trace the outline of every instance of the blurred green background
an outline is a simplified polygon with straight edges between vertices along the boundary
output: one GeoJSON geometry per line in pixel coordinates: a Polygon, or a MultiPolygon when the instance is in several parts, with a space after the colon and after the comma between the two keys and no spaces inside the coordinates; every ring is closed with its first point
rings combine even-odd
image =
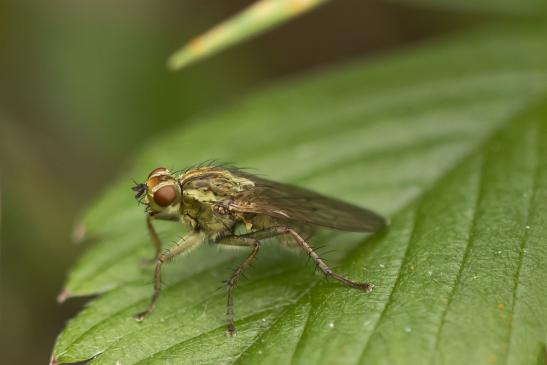
{"type": "Polygon", "coordinates": [[[116,1],[4,1],[0,5],[0,83],[1,219],[0,286],[1,292],[0,345],[3,364],[42,364],[48,361],[54,340],[68,318],[75,314],[85,301],[76,299],[59,306],[54,299],[62,287],[65,273],[82,249],[70,241],[72,226],[79,214],[108,183],[131,167],[133,153],[149,140],[173,127],[188,123],[189,117],[234,103],[267,84],[356,58],[365,58],[484,22],[489,18],[374,1],[352,0],[336,1],[260,37],[177,73],[166,71],[166,58],[187,40],[252,3],[244,0],[216,1],[191,0],[179,1],[122,0],[116,1]]]}

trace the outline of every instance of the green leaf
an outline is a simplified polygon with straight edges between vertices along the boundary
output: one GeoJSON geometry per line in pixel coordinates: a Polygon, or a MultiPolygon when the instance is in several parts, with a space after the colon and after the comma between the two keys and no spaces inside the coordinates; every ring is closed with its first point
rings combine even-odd
{"type": "MultiPolygon", "coordinates": [[[[82,223],[89,237],[96,241],[69,273],[65,294],[71,296],[104,293],[67,324],[52,352],[58,364],[92,359],[91,364],[301,363],[320,364],[410,364],[414,363],[527,364],[542,361],[547,331],[547,125],[547,32],[544,26],[507,27],[452,38],[371,63],[361,62],[278,85],[225,110],[201,118],[190,126],[158,138],[143,150],[131,174],[119,180],[87,213],[82,223]],[[165,285],[155,313],[140,324],[130,317],[145,307],[151,294],[152,268],[139,268],[138,261],[152,255],[141,208],[136,206],[130,191],[130,176],[142,179],[151,168],[162,165],[179,169],[211,157],[252,167],[277,180],[292,182],[375,209],[393,221],[386,231],[368,238],[355,234],[325,232],[312,239],[315,244],[327,244],[336,251],[332,258],[339,271],[354,279],[372,281],[377,288],[369,295],[326,281],[314,274],[303,255],[293,255],[268,244],[235,292],[236,337],[225,336],[225,291],[221,283],[246,253],[204,247],[164,267],[165,285]]],[[[184,232],[177,224],[165,223],[160,225],[162,239],[167,244],[184,232]]]]}

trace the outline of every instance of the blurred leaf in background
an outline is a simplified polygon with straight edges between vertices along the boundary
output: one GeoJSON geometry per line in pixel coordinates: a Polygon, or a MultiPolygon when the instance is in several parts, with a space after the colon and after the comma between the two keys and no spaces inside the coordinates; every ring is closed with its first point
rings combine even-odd
{"type": "Polygon", "coordinates": [[[388,0],[397,3],[406,3],[449,10],[467,12],[479,12],[503,15],[501,14],[522,16],[539,15],[545,15],[547,8],[547,2],[540,0],[524,0],[520,1],[510,0],[388,0]]]}
{"type": "MultiPolygon", "coordinates": [[[[315,81],[306,82],[311,99],[295,109],[277,109],[291,98],[296,106],[304,94],[291,92],[289,86],[281,86],[282,91],[261,93],[249,101],[239,101],[242,95],[251,94],[268,80],[384,50],[411,45],[416,41],[487,22],[511,19],[515,13],[522,21],[531,16],[543,19],[545,4],[541,1],[468,2],[442,1],[447,6],[421,7],[357,0],[332,1],[308,15],[180,73],[170,74],[164,68],[166,57],[185,40],[189,39],[254,2],[245,0],[225,2],[175,1],[61,1],[56,3],[6,0],[0,4],[0,133],[2,208],[2,230],[0,260],[0,349],[5,363],[43,363],[49,355],[54,338],[80,303],[71,301],[60,308],[53,302],[65,272],[79,249],[69,243],[70,229],[83,206],[116,176],[127,174],[136,152],[172,129],[183,128],[184,144],[177,134],[147,148],[131,175],[138,178],[152,164],[166,161],[175,166],[211,157],[254,156],[243,145],[232,142],[253,134],[254,118],[266,115],[262,112],[248,114],[248,108],[274,108],[272,115],[257,124],[287,122],[294,111],[299,133],[310,139],[324,132],[315,131],[315,119],[301,116],[340,94],[340,90],[325,93],[324,85],[314,94],[315,81]],[[206,151],[199,141],[200,123],[221,117],[228,118],[226,137],[231,139],[230,148],[220,133],[206,151]],[[212,113],[210,109],[224,110],[228,115],[212,113]],[[247,113],[231,115],[240,108],[247,113]]],[[[269,148],[256,157],[236,161],[257,166],[272,177],[303,183],[329,192],[332,181],[291,174],[281,158],[323,156],[317,162],[329,167],[352,150],[343,150],[335,158],[302,145],[298,135],[292,137],[280,136],[300,147],[279,156],[267,157],[269,148]]],[[[367,78],[353,90],[372,94],[386,90],[377,107],[393,99],[412,110],[413,98],[396,91],[399,80],[420,83],[423,69],[403,69],[393,75],[382,73],[379,64],[367,66],[367,78]]],[[[86,282],[88,293],[119,288],[120,279],[143,280],[146,275],[133,265],[131,254],[113,273],[86,282]]],[[[521,87],[524,99],[536,94],[536,88],[520,86],[520,67],[527,68],[544,47],[514,55],[514,77],[501,82],[510,95],[521,87]]],[[[401,187],[393,180],[399,199],[388,199],[382,194],[370,196],[372,204],[393,213],[402,201],[410,201],[426,188],[419,184],[401,187]]],[[[105,232],[139,213],[131,205],[126,216],[104,226],[105,232]]],[[[520,37],[506,38],[503,32],[495,43],[503,54],[503,44],[524,41],[520,37]]],[[[227,257],[206,252],[203,266],[214,265],[227,257]]],[[[393,128],[388,128],[397,143],[407,142],[406,131],[393,128]]],[[[481,114],[481,137],[496,129],[499,125],[484,122],[481,114]]],[[[119,201],[113,208],[128,204],[126,190],[113,194],[119,201]]],[[[505,62],[493,56],[484,60],[485,68],[496,67],[505,62]]],[[[392,176],[384,166],[376,166],[382,184],[392,176]]],[[[456,74],[463,66],[452,62],[444,64],[446,71],[456,74]]],[[[331,143],[345,144],[344,133],[321,148],[332,152],[331,143]]],[[[415,61],[417,66],[440,68],[433,60],[415,61]]],[[[352,195],[353,188],[341,185],[346,199],[363,199],[352,195]]],[[[133,244],[142,244],[142,231],[134,231],[124,238],[137,237],[133,244]]],[[[114,256],[130,246],[112,244],[114,256]]],[[[360,117],[347,128],[366,128],[360,117]]],[[[173,269],[173,278],[184,279],[184,269],[173,269]]],[[[382,138],[371,140],[372,150],[381,148],[382,138]]],[[[508,103],[516,108],[521,99],[509,97],[508,103]]],[[[250,138],[258,143],[269,139],[258,134],[250,138]]],[[[187,269],[186,275],[200,269],[199,265],[187,269]]],[[[436,86],[429,102],[435,103],[436,86]]],[[[333,116],[328,123],[336,123],[339,116],[333,116]]],[[[293,263],[302,274],[297,257],[293,263]]],[[[496,113],[487,120],[500,120],[496,113]]],[[[456,148],[452,158],[460,156],[456,148]]],[[[214,270],[216,276],[226,271],[214,270]]],[[[84,293],[84,285],[76,293],[84,293]]]]}

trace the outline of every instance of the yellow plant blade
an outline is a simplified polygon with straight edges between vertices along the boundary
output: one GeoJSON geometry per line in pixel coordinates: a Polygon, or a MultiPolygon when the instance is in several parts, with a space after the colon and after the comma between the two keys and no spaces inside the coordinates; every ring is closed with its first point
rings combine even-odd
{"type": "Polygon", "coordinates": [[[237,43],[249,38],[295,17],[320,5],[329,0],[262,0],[255,3],[236,15],[212,28],[207,32],[193,39],[170,57],[168,61],[168,67],[173,70],[177,70],[205,57],[209,56],[237,43]]]}

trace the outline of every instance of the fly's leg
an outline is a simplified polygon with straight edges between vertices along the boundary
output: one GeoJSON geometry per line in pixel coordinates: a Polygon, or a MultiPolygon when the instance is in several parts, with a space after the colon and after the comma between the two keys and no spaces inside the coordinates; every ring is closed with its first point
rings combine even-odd
{"type": "Polygon", "coordinates": [[[152,223],[152,215],[148,214],[146,217],[146,221],[147,227],[151,240],[153,246],[155,250],[155,254],[153,258],[148,260],[144,260],[143,263],[145,265],[154,263],[159,258],[161,250],[161,242],[157,233],[152,223]]]}
{"type": "Polygon", "coordinates": [[[281,227],[277,229],[284,234],[289,234],[304,251],[315,261],[317,265],[320,269],[327,277],[331,277],[340,282],[350,287],[362,290],[368,293],[371,292],[374,287],[374,285],[370,283],[361,283],[353,281],[333,271],[319,256],[314,250],[297,232],[290,228],[281,227]]]}
{"type": "Polygon", "coordinates": [[[219,239],[216,243],[227,245],[252,247],[252,251],[242,263],[234,271],[227,283],[227,334],[230,336],[234,335],[235,329],[233,318],[233,297],[232,292],[237,284],[238,280],[245,269],[248,268],[258,253],[260,246],[259,240],[250,237],[236,236],[230,236],[219,239]]]}
{"type": "Polygon", "coordinates": [[[151,259],[147,259],[143,260],[142,264],[146,266],[152,264],[157,261],[160,255],[161,249],[161,242],[152,222],[154,218],[155,219],[165,220],[178,221],[178,217],[170,215],[155,214],[155,215],[151,214],[147,214],[146,219],[147,230],[148,230],[151,240],[153,246],[155,250],[155,256],[151,259]]]}
{"type": "Polygon", "coordinates": [[[179,240],[175,245],[159,255],[157,259],[154,274],[154,289],[150,304],[148,306],[144,311],[139,313],[134,316],[137,321],[141,321],[154,310],[158,298],[161,290],[161,267],[163,263],[176,256],[189,251],[194,248],[203,241],[203,236],[198,232],[191,232],[179,240]]]}
{"type": "Polygon", "coordinates": [[[294,229],[287,227],[271,227],[263,230],[242,235],[242,237],[252,237],[260,239],[282,235],[288,235],[293,238],[297,245],[305,251],[314,261],[319,269],[323,272],[325,276],[334,278],[336,280],[350,287],[362,290],[369,293],[373,290],[374,286],[372,283],[362,283],[353,281],[335,272],[325,263],[315,251],[294,229]]]}

